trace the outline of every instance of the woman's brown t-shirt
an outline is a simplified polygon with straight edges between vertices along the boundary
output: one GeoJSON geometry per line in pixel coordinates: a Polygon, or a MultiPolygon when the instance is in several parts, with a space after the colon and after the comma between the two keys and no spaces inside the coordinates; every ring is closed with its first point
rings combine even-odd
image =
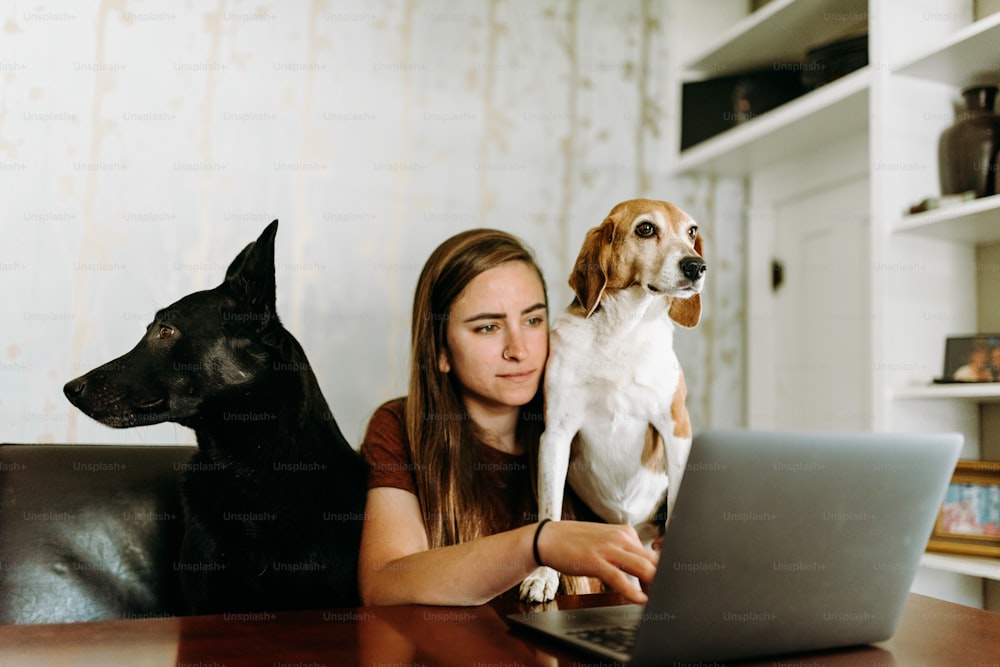
{"type": "MultiPolygon", "coordinates": [[[[482,493],[484,507],[493,509],[485,527],[484,534],[492,534],[516,528],[537,521],[528,458],[527,454],[513,455],[476,442],[468,445],[475,448],[472,461],[473,488],[482,493]]],[[[389,487],[401,489],[417,495],[416,480],[405,423],[405,411],[406,397],[387,401],[375,411],[369,423],[360,451],[370,466],[369,488],[389,487]]]]}

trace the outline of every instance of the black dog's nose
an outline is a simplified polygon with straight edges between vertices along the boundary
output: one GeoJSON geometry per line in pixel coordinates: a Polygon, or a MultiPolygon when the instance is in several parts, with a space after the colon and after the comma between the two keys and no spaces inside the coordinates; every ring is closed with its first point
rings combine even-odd
{"type": "Polygon", "coordinates": [[[82,377],[72,380],[65,384],[63,390],[66,397],[72,402],[82,396],[86,389],[86,379],[82,377]]]}
{"type": "Polygon", "coordinates": [[[680,263],[680,268],[685,277],[693,281],[695,281],[702,277],[707,270],[707,265],[704,260],[699,257],[691,256],[683,259],[680,263]]]}

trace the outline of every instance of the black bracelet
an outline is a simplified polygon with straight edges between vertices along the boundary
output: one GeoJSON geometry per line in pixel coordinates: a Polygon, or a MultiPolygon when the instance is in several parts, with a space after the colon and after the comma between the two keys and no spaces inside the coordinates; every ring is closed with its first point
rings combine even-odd
{"type": "Polygon", "coordinates": [[[547,518],[540,521],[535,532],[533,542],[533,553],[535,561],[540,567],[544,566],[540,558],[538,547],[538,542],[541,531],[545,524],[552,520],[547,518]]]}

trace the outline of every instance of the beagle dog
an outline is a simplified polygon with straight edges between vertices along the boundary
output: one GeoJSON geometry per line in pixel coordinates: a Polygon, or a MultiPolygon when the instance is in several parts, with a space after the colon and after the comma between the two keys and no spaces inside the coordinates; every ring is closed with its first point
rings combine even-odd
{"type": "MultiPolygon", "coordinates": [[[[546,429],[539,444],[538,477],[539,519],[559,520],[567,480],[578,496],[605,522],[634,525],[644,543],[649,545],[665,528],[664,500],[670,516],[691,447],[691,426],[685,403],[686,390],[683,374],[672,346],[674,323],[693,328],[700,321],[702,291],[706,271],[697,224],[679,208],[666,202],[638,198],[615,205],[601,226],[589,230],[569,281],[576,296],[569,308],[552,322],[549,355],[544,380],[546,429]]],[[[552,600],[558,586],[558,572],[543,565],[521,582],[521,598],[532,603],[552,600]]]]}

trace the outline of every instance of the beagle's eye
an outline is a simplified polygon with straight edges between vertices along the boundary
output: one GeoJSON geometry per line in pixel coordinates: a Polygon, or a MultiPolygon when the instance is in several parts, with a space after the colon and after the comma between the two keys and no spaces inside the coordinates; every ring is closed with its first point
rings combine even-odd
{"type": "Polygon", "coordinates": [[[693,242],[697,238],[698,234],[698,226],[691,226],[688,230],[688,235],[689,239],[693,242]]]}
{"type": "Polygon", "coordinates": [[[158,330],[157,337],[162,340],[166,340],[170,339],[174,337],[176,333],[175,329],[169,326],[165,325],[161,325],[158,330]]]}
{"type": "Polygon", "coordinates": [[[636,235],[642,238],[648,238],[654,236],[656,232],[656,227],[651,222],[645,221],[638,225],[635,230],[636,235]]]}

